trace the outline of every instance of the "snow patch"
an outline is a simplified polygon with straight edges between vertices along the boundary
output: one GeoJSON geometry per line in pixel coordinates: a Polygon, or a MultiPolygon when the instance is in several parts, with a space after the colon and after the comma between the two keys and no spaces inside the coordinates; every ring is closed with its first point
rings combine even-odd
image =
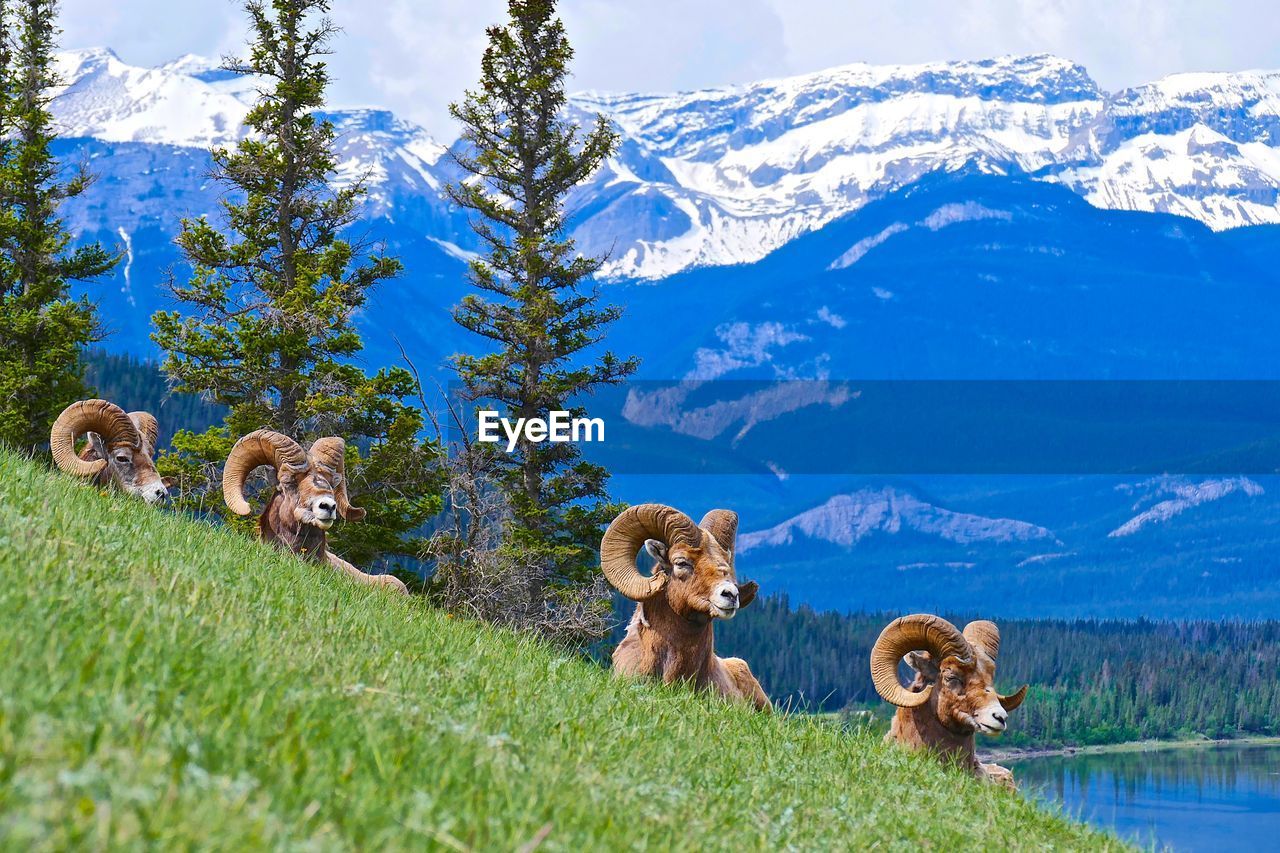
{"type": "MultiPolygon", "coordinates": [[[[1221,479],[1212,479],[1196,482],[1174,477],[1162,477],[1136,484],[1125,484],[1116,488],[1128,492],[1143,492],[1146,498],[1168,495],[1173,496],[1156,503],[1138,514],[1108,534],[1110,538],[1119,538],[1132,535],[1147,527],[1163,523],[1192,508],[1221,499],[1233,494],[1242,494],[1252,497],[1264,494],[1264,489],[1257,482],[1245,477],[1221,479]]],[[[1139,501],[1133,508],[1138,508],[1144,501],[1139,501]]]]}
{"type": "Polygon", "coordinates": [[[125,247],[125,261],[122,271],[123,284],[122,289],[130,306],[136,308],[136,302],[132,290],[131,273],[134,260],[133,246],[131,234],[122,227],[118,227],[117,232],[125,247]]]}
{"type": "Polygon", "coordinates": [[[726,345],[723,349],[699,348],[695,353],[695,367],[686,378],[701,380],[712,380],[739,368],[761,366],[772,359],[771,350],[809,339],[806,335],[796,332],[778,322],[766,322],[753,325],[744,321],[720,325],[715,331],[716,336],[726,345]]]}
{"type": "MultiPolygon", "coordinates": [[[[676,433],[706,440],[713,440],[731,430],[735,430],[730,442],[739,443],[755,426],[811,406],[822,405],[837,408],[860,396],[846,385],[822,380],[775,383],[735,398],[718,400],[706,404],[689,405],[690,395],[704,385],[701,381],[687,380],[676,385],[650,392],[630,389],[622,411],[625,420],[640,426],[664,426],[676,433]]],[[[786,472],[771,463],[770,468],[779,479],[786,479],[786,472]]]]}
{"type": "Polygon", "coordinates": [[[955,224],[974,221],[991,220],[1011,221],[1013,216],[1010,212],[988,208],[976,202],[944,204],[919,223],[933,232],[955,224]]]}
{"type": "Polygon", "coordinates": [[[920,562],[896,565],[896,570],[900,572],[935,569],[954,570],[969,570],[975,568],[977,564],[973,562],[962,562],[951,561],[947,562],[920,562]]]}
{"type": "Polygon", "coordinates": [[[894,235],[908,230],[908,226],[902,223],[894,223],[875,234],[860,240],[828,266],[829,270],[845,269],[855,264],[874,248],[882,244],[894,235]]]}

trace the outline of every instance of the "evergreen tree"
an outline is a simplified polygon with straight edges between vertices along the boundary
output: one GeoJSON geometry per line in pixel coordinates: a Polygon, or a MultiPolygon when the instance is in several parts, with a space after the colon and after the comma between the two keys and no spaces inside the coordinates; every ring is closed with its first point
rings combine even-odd
{"type": "Polygon", "coordinates": [[[213,151],[214,177],[229,191],[223,205],[224,231],[204,218],[184,221],[177,243],[194,272],[186,283],[170,282],[171,291],[187,310],[156,313],[154,340],[168,353],[163,366],[178,390],[197,393],[229,409],[225,428],[200,435],[180,432],[163,464],[204,511],[223,511],[212,477],[236,438],[265,426],[304,442],[323,435],[339,435],[349,442],[347,468],[352,501],[369,511],[362,524],[341,525],[334,533],[334,548],[352,562],[364,563],[383,555],[416,556],[423,545],[412,533],[441,508],[436,445],[419,440],[423,414],[404,400],[417,389],[411,375],[401,368],[385,369],[370,377],[351,361],[363,348],[353,318],[375,286],[401,273],[400,262],[370,247],[353,244],[341,235],[357,218],[364,186],[335,184],[334,126],[315,114],[322,108],[329,77],[324,60],[335,29],[327,17],[330,0],[251,0],[245,4],[253,35],[247,60],[229,60],[223,68],[264,81],[257,103],[245,119],[252,133],[231,150],[213,151]]]}
{"type": "MultiPolygon", "coordinates": [[[[469,281],[480,293],[468,295],[455,310],[456,322],[497,347],[486,355],[455,357],[469,399],[499,404],[514,418],[546,417],[552,410],[574,410],[568,402],[600,386],[619,382],[634,371],[638,362],[595,351],[620,309],[601,304],[599,292],[589,282],[606,258],[580,256],[565,232],[565,195],[595,172],[614,151],[618,138],[601,115],[585,133],[565,117],[565,83],[573,54],[552,0],[509,0],[507,25],[490,27],[478,86],[450,109],[461,126],[465,148],[455,159],[468,178],[449,187],[450,198],[473,213],[473,227],[485,247],[482,258],[471,263],[469,281]]],[[[617,510],[606,500],[607,471],[584,461],[572,443],[538,444],[521,437],[515,452],[505,459],[501,482],[513,516],[507,535],[509,543],[534,556],[550,584],[579,580],[595,572],[600,529],[617,510]]]]}
{"type": "Polygon", "coordinates": [[[85,297],[74,298],[70,283],[91,280],[110,272],[118,258],[96,243],[71,249],[72,237],[58,217],[62,203],[83,193],[91,179],[83,168],[64,179],[51,149],[54,135],[49,105],[52,90],[58,83],[54,70],[57,3],[53,0],[7,0],[0,7],[0,201],[0,441],[31,450],[48,441],[48,427],[66,405],[86,395],[81,357],[86,345],[102,338],[94,307],[85,297]]]}

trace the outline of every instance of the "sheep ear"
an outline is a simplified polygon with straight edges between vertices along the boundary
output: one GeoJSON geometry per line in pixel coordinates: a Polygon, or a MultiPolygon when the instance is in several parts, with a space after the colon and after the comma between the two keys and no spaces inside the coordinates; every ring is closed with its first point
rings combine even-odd
{"type": "Polygon", "coordinates": [[[929,680],[936,680],[939,675],[939,668],[928,651],[913,651],[904,655],[903,659],[906,664],[929,680]]]}
{"type": "Polygon", "coordinates": [[[86,438],[89,444],[98,458],[105,460],[110,464],[111,459],[104,441],[98,433],[92,432],[86,433],[86,438]]]}
{"type": "Polygon", "coordinates": [[[668,555],[668,549],[665,543],[655,539],[647,539],[644,544],[645,551],[652,557],[664,568],[669,568],[668,555]]]}
{"type": "Polygon", "coordinates": [[[739,586],[739,608],[745,608],[755,600],[759,589],[759,584],[753,580],[739,586]]]}

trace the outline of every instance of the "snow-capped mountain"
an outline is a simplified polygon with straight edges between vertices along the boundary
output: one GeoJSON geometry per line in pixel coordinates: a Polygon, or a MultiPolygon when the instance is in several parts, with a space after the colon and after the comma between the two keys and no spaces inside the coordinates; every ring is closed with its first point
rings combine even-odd
{"type": "Polygon", "coordinates": [[[822,505],[806,511],[769,529],[741,534],[737,551],[744,553],[767,547],[791,546],[801,537],[851,548],[874,533],[893,534],[912,532],[959,545],[979,543],[1023,543],[1037,541],[1056,542],[1053,533],[1044,527],[1013,519],[985,517],[939,507],[891,487],[884,487],[835,496],[822,505]]]}
{"type": "Polygon", "coordinates": [[[748,262],[930,172],[975,164],[994,172],[1037,170],[1055,163],[1074,138],[1097,121],[1105,98],[1081,67],[1053,57],[1022,57],[982,62],[880,67],[858,64],[809,75],[677,95],[579,95],[574,106],[608,115],[635,145],[626,149],[597,184],[626,186],[619,205],[656,204],[667,210],[664,233],[642,235],[618,254],[609,271],[623,277],[658,278],[691,266],[748,262]]]}
{"type": "MultiPolygon", "coordinates": [[[[108,49],[60,53],[58,72],[64,84],[53,102],[60,135],[67,139],[92,140],[101,143],[138,143],[163,149],[205,149],[230,146],[245,135],[244,120],[257,95],[256,81],[220,69],[215,62],[191,54],[152,70],[127,65],[108,49]]],[[[372,190],[368,216],[392,216],[399,201],[417,198],[409,207],[439,207],[439,194],[444,180],[438,168],[447,150],[422,129],[383,110],[368,108],[335,111],[329,116],[336,126],[339,181],[364,180],[372,190]]],[[[114,162],[96,163],[96,171],[115,178],[114,162]]],[[[206,210],[179,210],[184,215],[200,214],[206,210]]],[[[184,156],[189,152],[171,151],[169,156],[184,156]]],[[[175,184],[172,191],[185,189],[175,184]]]]}
{"type": "Polygon", "coordinates": [[[110,50],[103,48],[60,53],[57,71],[64,84],[53,103],[61,135],[74,138],[91,138],[106,142],[137,142],[170,146],[204,148],[232,144],[243,135],[243,121],[251,106],[254,87],[250,80],[218,70],[213,62],[189,55],[157,68],[141,68],[126,64],[110,50]]]}
{"type": "MultiPolygon", "coordinates": [[[[584,249],[613,254],[606,272],[612,278],[659,279],[692,267],[748,263],[928,174],[970,167],[995,174],[1024,173],[1063,184],[1104,208],[1166,212],[1192,217],[1218,229],[1280,220],[1280,72],[1183,74],[1114,94],[1102,91],[1081,66],[1051,55],[905,66],[854,65],[782,79],[675,95],[579,93],[570,104],[578,114],[605,112],[624,135],[619,155],[572,199],[578,240],[584,249]]],[[[105,49],[63,53],[60,66],[66,85],[54,104],[64,138],[161,146],[171,154],[235,142],[254,92],[254,83],[219,70],[209,61],[191,55],[151,70],[130,66],[105,49]]],[[[335,111],[343,176],[364,178],[373,190],[373,214],[394,217],[462,254],[472,247],[466,228],[440,196],[440,186],[454,176],[445,147],[424,130],[377,109],[335,111]]],[[[167,201],[166,215],[205,213],[200,195],[167,201]]],[[[112,172],[114,163],[97,163],[98,172],[112,172]]]]}

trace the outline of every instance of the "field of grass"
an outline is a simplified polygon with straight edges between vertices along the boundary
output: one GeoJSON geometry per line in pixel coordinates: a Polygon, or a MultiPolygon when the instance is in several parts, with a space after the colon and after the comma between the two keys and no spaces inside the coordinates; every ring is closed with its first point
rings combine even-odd
{"type": "Polygon", "coordinates": [[[594,665],[529,639],[454,619],[423,604],[352,585],[335,573],[295,561],[232,534],[95,491],[0,450],[0,848],[29,850],[78,848],[582,850],[613,849],[860,849],[921,844],[940,849],[1119,847],[1117,842],[929,761],[809,718],[766,717],[681,688],[616,680],[594,665]]]}

